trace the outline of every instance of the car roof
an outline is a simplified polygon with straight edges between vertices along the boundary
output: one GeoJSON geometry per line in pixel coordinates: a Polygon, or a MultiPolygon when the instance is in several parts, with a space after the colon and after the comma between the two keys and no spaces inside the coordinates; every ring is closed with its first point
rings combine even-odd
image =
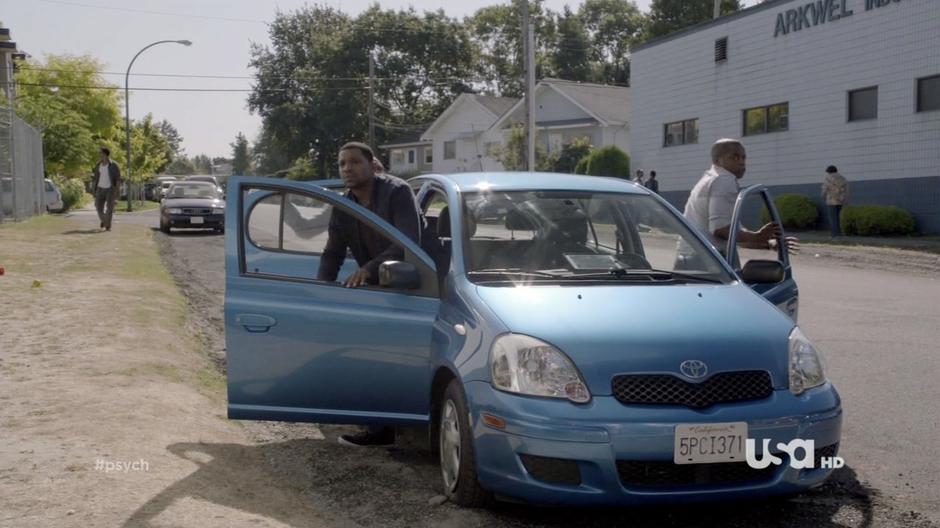
{"type": "Polygon", "coordinates": [[[475,172],[471,173],[435,174],[425,175],[428,177],[444,179],[456,184],[460,192],[475,192],[485,189],[493,191],[533,190],[571,190],[605,192],[616,192],[634,194],[650,194],[648,190],[638,184],[619,178],[540,172],[475,172]]]}

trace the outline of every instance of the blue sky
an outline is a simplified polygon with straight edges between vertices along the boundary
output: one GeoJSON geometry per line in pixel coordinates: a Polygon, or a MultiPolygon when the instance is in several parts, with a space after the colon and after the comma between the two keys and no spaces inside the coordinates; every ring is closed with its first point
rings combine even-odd
{"type": "MultiPolygon", "coordinates": [[[[292,10],[309,3],[301,0],[57,0],[0,0],[0,18],[20,48],[38,59],[48,54],[90,54],[104,63],[105,77],[110,83],[123,86],[126,65],[140,48],[156,40],[192,40],[192,47],[170,44],[157,46],[142,54],[135,63],[131,73],[234,76],[250,76],[253,72],[247,67],[250,43],[268,43],[266,21],[272,20],[276,12],[292,10]]],[[[260,125],[260,118],[247,110],[245,92],[137,92],[131,94],[131,117],[137,119],[150,111],[157,120],[166,119],[175,125],[184,139],[184,147],[189,155],[204,153],[213,156],[230,156],[230,144],[240,130],[253,140],[260,125]]],[[[224,79],[148,77],[131,75],[131,87],[249,89],[251,79],[224,79]]],[[[385,9],[414,7],[418,11],[443,9],[449,16],[462,17],[483,6],[501,3],[493,0],[463,0],[459,2],[436,0],[384,0],[378,3],[385,9]]],[[[332,6],[351,14],[360,12],[371,4],[371,0],[325,0],[316,3],[332,6]]],[[[547,0],[546,5],[559,12],[565,4],[576,7],[581,1],[547,0]]],[[[636,3],[644,10],[648,9],[649,0],[640,0],[636,3]]]]}

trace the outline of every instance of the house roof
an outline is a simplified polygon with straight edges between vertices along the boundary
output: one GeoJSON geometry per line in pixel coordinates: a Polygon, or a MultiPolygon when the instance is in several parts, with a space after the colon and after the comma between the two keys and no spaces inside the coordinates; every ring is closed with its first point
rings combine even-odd
{"type": "MultiPolygon", "coordinates": [[[[586,83],[550,78],[546,78],[539,82],[535,89],[537,94],[540,90],[551,89],[556,91],[580,108],[603,125],[623,125],[629,120],[628,87],[586,83]]],[[[519,100],[492,125],[493,128],[502,126],[504,122],[524,104],[524,100],[519,100]]]]}
{"type": "Polygon", "coordinates": [[[414,133],[403,134],[393,138],[378,146],[382,149],[386,149],[403,146],[407,146],[422,145],[427,143],[426,141],[422,141],[421,138],[422,132],[412,132],[414,133]]]}
{"type": "Polygon", "coordinates": [[[489,113],[495,121],[517,102],[520,99],[512,98],[473,94],[465,94],[460,95],[454,101],[428,128],[422,135],[422,138],[427,138],[432,131],[439,125],[447,120],[454,110],[466,101],[473,101],[485,111],[489,113]]]}

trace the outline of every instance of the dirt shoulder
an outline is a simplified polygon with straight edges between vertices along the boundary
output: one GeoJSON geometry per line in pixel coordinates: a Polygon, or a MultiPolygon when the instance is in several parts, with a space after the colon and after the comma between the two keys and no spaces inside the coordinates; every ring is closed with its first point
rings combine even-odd
{"type": "Polygon", "coordinates": [[[0,226],[0,264],[6,271],[0,278],[0,505],[0,526],[140,526],[161,525],[228,526],[250,524],[257,526],[316,525],[327,520],[281,484],[240,425],[225,419],[225,380],[203,351],[204,346],[188,314],[188,305],[161,262],[149,227],[121,224],[111,232],[98,232],[95,218],[44,217],[19,224],[0,226]]]}

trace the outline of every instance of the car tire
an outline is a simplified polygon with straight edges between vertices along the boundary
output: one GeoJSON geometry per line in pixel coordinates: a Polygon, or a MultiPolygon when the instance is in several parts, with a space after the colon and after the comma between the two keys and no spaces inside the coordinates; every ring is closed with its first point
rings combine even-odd
{"type": "Polygon", "coordinates": [[[440,414],[438,437],[438,452],[445,494],[449,500],[461,506],[474,508],[483,507],[491,503],[493,498],[492,494],[481,487],[477,475],[472,433],[469,422],[469,413],[464,393],[458,379],[452,379],[446,388],[439,406],[440,414]]]}
{"type": "Polygon", "coordinates": [[[166,234],[170,234],[171,230],[171,228],[168,224],[161,221],[160,226],[160,231],[161,231],[166,234]]]}

